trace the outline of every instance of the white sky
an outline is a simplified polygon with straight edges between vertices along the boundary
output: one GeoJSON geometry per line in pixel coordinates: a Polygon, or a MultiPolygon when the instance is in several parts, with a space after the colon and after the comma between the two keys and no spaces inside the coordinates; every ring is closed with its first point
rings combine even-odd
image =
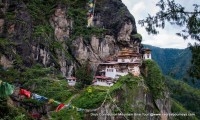
{"type": "MultiPolygon", "coordinates": [[[[138,25],[138,20],[144,19],[146,18],[148,14],[155,15],[155,14],[159,9],[159,7],[156,7],[156,3],[160,0],[122,0],[122,2],[126,5],[130,12],[134,17],[136,21],[137,31],[142,35],[143,39],[142,43],[151,45],[163,48],[186,48],[189,42],[192,43],[196,42],[195,41],[190,39],[186,40],[176,35],[176,33],[180,32],[183,28],[177,26],[173,26],[169,24],[166,25],[164,29],[159,30],[159,34],[157,35],[148,35],[148,34],[145,29],[145,28],[138,25]]],[[[174,0],[184,6],[188,6],[186,8],[186,10],[193,10],[193,6],[191,6],[195,3],[200,5],[200,0],[174,0]]]]}

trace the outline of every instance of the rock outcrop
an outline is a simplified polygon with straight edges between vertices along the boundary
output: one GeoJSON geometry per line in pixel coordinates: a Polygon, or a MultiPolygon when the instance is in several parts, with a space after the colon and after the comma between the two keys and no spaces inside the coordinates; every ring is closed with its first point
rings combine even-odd
{"type": "Polygon", "coordinates": [[[35,63],[39,62],[45,66],[58,65],[60,70],[63,74],[63,76],[69,76],[69,74],[73,74],[75,67],[89,60],[94,71],[99,62],[103,61],[108,57],[115,54],[123,47],[133,47],[132,43],[134,40],[130,36],[137,33],[136,28],[135,21],[133,17],[129,12],[125,5],[121,1],[117,0],[110,0],[108,1],[97,1],[96,3],[94,24],[96,27],[103,28],[107,30],[107,32],[103,34],[103,37],[99,37],[91,34],[89,44],[86,44],[84,38],[81,36],[72,41],[72,45],[70,47],[65,43],[69,41],[71,35],[71,31],[73,27],[73,20],[68,17],[68,10],[67,6],[59,5],[55,8],[55,12],[51,16],[49,19],[50,24],[53,28],[55,41],[57,41],[62,44],[62,49],[55,50],[56,56],[52,52],[49,47],[48,43],[44,43],[45,41],[43,37],[39,37],[33,38],[35,28],[35,24],[31,15],[27,7],[27,3],[22,2],[11,2],[5,1],[3,4],[7,6],[7,7],[2,8],[1,14],[5,14],[3,15],[6,16],[6,11],[12,12],[13,16],[13,20],[7,20],[4,18],[0,18],[0,33],[4,32],[5,37],[16,43],[17,43],[16,50],[16,54],[20,55],[23,61],[24,65],[31,66],[35,63]],[[68,57],[70,56],[76,60],[72,60],[68,57]],[[12,22],[17,20],[22,22],[12,22]],[[67,53],[71,54],[68,56],[65,54],[67,53]],[[6,30],[5,26],[7,27],[7,32],[6,30]],[[73,64],[73,69],[71,68],[73,64]]]}
{"type": "Polygon", "coordinates": [[[139,83],[135,84],[134,84],[129,83],[129,85],[125,84],[123,85],[122,89],[117,90],[115,95],[113,96],[115,97],[108,96],[108,102],[105,102],[98,110],[86,112],[85,119],[90,120],[126,120],[128,119],[133,120],[131,119],[138,120],[166,120],[171,118],[165,115],[152,115],[155,114],[166,114],[170,113],[171,109],[171,105],[169,95],[167,91],[165,92],[165,96],[161,99],[154,100],[152,94],[148,91],[148,87],[145,85],[143,80],[142,79],[139,83]],[[132,87],[130,89],[130,84],[131,84],[132,87]]]}
{"type": "MultiPolygon", "coordinates": [[[[39,16],[44,19],[36,21],[35,14],[31,12],[38,7],[29,9],[31,7],[28,0],[3,0],[0,4],[0,37],[7,40],[9,45],[9,49],[14,52],[10,53],[4,51],[5,44],[0,42],[0,62],[5,68],[12,67],[12,63],[18,64],[17,59],[19,59],[23,62],[18,66],[19,70],[21,65],[26,67],[30,67],[38,63],[46,67],[54,66],[59,71],[61,71],[63,76],[65,77],[74,75],[76,69],[88,60],[94,72],[96,71],[98,64],[104,61],[117,53],[121,48],[128,47],[140,51],[141,41],[131,36],[137,34],[135,20],[121,0],[97,0],[94,13],[94,27],[97,29],[104,29],[106,32],[101,33],[101,36],[91,33],[88,40],[81,35],[73,37],[73,28],[75,28],[75,21],[70,17],[69,13],[70,5],[64,5],[56,1],[52,8],[53,9],[50,15],[39,16]],[[140,46],[138,48],[134,46],[140,46]]],[[[115,99],[122,102],[126,102],[130,100],[131,107],[135,108],[136,112],[141,110],[138,108],[144,108],[149,105],[148,113],[154,110],[156,106],[153,103],[151,95],[146,94],[142,87],[135,91],[135,96],[130,96],[126,99],[121,99],[120,92],[115,99]]],[[[164,113],[169,111],[169,108],[167,100],[159,100],[155,102],[160,111],[164,113]]],[[[102,113],[111,113],[110,108],[113,108],[113,104],[108,103],[97,112],[102,113]]],[[[125,118],[119,117],[99,117],[98,120],[109,119],[115,119],[120,120],[125,118]]],[[[134,94],[129,91],[124,90],[126,94],[134,94]]],[[[86,9],[86,5],[81,7],[86,9]]]]}

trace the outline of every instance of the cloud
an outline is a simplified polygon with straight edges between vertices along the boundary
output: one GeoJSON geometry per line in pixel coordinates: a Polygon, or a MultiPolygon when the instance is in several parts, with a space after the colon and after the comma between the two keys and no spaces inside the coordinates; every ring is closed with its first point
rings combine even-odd
{"type": "MultiPolygon", "coordinates": [[[[159,30],[159,34],[157,35],[148,35],[148,34],[144,28],[137,24],[137,21],[142,19],[146,18],[148,14],[155,15],[155,14],[159,9],[160,8],[156,7],[156,2],[157,4],[158,0],[142,0],[138,1],[132,0],[122,0],[122,1],[127,7],[136,20],[137,31],[143,36],[143,40],[142,43],[144,44],[148,44],[159,47],[164,48],[185,48],[187,47],[189,42],[194,43],[194,40],[188,39],[189,40],[184,40],[180,37],[177,36],[176,33],[181,31],[183,28],[177,26],[173,26],[167,23],[165,29],[163,29],[159,30]]],[[[186,9],[187,10],[192,10],[193,6],[192,8],[193,3],[195,3],[200,4],[200,0],[198,3],[196,0],[185,1],[181,0],[175,0],[178,2],[182,5],[185,6],[183,5],[187,6],[186,9]]]]}
{"type": "Polygon", "coordinates": [[[145,5],[143,1],[136,3],[132,8],[130,12],[133,13],[142,13],[140,12],[145,10],[145,5]]]}

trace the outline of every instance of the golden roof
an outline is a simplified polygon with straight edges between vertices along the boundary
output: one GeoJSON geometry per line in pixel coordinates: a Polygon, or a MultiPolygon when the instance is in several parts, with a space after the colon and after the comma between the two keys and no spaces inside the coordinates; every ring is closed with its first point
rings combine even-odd
{"type": "Polygon", "coordinates": [[[152,51],[152,50],[148,48],[144,48],[144,49],[142,50],[146,52],[147,51],[152,51]]]}
{"type": "Polygon", "coordinates": [[[119,52],[118,57],[132,56],[140,56],[140,54],[133,51],[133,50],[125,48],[124,48],[119,52]]]}

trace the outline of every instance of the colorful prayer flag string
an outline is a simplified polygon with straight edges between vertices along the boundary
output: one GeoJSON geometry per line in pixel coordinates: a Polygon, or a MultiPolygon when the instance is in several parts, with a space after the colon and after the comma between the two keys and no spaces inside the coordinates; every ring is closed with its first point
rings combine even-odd
{"type": "Polygon", "coordinates": [[[89,6],[87,15],[88,19],[88,23],[87,27],[91,27],[93,24],[94,13],[95,7],[95,0],[93,1],[94,0],[90,0],[88,4],[88,8],[89,6]]]}

